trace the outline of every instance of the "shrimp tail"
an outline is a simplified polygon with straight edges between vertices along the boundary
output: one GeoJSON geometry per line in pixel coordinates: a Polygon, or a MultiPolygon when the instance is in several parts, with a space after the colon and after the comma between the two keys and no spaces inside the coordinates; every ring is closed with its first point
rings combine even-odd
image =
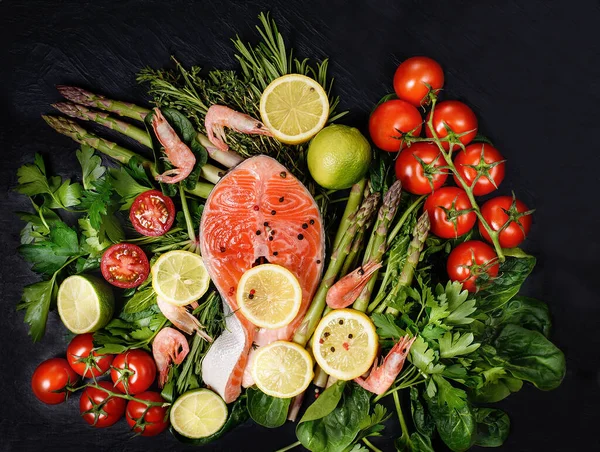
{"type": "Polygon", "coordinates": [[[160,330],[154,339],[152,345],[153,356],[159,372],[159,386],[162,388],[167,383],[169,370],[172,364],[178,365],[181,364],[189,352],[189,345],[184,335],[171,327],[167,327],[160,330]]]}
{"type": "Polygon", "coordinates": [[[382,263],[372,261],[358,268],[341,279],[332,286],[327,293],[326,300],[328,306],[335,309],[344,308],[352,304],[359,296],[371,277],[371,275],[382,267],[382,263]]]}
{"type": "Polygon", "coordinates": [[[191,334],[196,333],[208,342],[212,342],[213,340],[204,330],[198,319],[187,310],[185,306],[176,306],[167,302],[160,297],[157,297],[157,303],[159,308],[165,317],[176,327],[187,334],[191,334]]]}

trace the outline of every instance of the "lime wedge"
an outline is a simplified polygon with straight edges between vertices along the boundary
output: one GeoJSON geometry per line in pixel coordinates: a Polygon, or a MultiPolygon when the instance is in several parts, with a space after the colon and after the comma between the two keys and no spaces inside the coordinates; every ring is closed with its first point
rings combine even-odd
{"type": "Polygon", "coordinates": [[[226,421],[228,416],[228,412],[226,404],[217,394],[210,390],[206,389],[199,389],[186,392],[177,399],[173,405],[170,412],[170,421],[173,428],[182,435],[189,438],[202,438],[207,437],[219,431],[226,421]]]}
{"type": "Polygon", "coordinates": [[[76,275],[66,278],[60,286],[57,297],[57,306],[60,317],[63,323],[72,333],[79,334],[93,332],[105,326],[112,318],[114,307],[114,299],[111,287],[102,280],[91,275],[76,275]]]}

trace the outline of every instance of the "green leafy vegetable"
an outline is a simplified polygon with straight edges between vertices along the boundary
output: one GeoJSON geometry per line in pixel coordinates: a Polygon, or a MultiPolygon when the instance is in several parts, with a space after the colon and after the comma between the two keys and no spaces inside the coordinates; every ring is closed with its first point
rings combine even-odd
{"type": "Polygon", "coordinates": [[[140,290],[137,290],[133,296],[127,300],[123,308],[123,312],[127,314],[137,313],[148,309],[156,303],[156,294],[151,286],[147,286],[140,290]]]}
{"type": "Polygon", "coordinates": [[[407,333],[397,325],[396,320],[394,316],[390,314],[374,313],[371,318],[372,318],[373,322],[377,328],[377,333],[380,338],[385,339],[391,339],[389,338],[398,339],[402,337],[407,333]]]}
{"type": "Polygon", "coordinates": [[[82,181],[84,190],[89,190],[93,188],[93,183],[99,180],[106,172],[106,168],[101,165],[101,158],[97,155],[95,153],[93,148],[83,144],[80,149],[76,151],[76,156],[82,168],[82,181]]]}
{"type": "Polygon", "coordinates": [[[45,332],[48,314],[52,303],[56,296],[58,289],[56,285],[56,274],[49,280],[35,283],[24,288],[21,303],[17,306],[17,310],[26,309],[25,318],[25,322],[30,325],[29,334],[34,342],[40,341],[45,332]]]}
{"type": "Polygon", "coordinates": [[[447,332],[439,341],[440,351],[441,358],[450,358],[461,355],[467,355],[479,348],[480,344],[473,344],[474,338],[473,333],[463,333],[457,332],[453,334],[451,332],[447,332]]]}
{"type": "Polygon", "coordinates": [[[280,427],[286,422],[289,406],[292,399],[290,398],[285,399],[272,397],[264,393],[258,389],[250,388],[247,390],[248,404],[248,412],[251,418],[257,423],[265,427],[272,428],[280,427]]]}
{"type": "Polygon", "coordinates": [[[495,327],[502,326],[508,324],[515,324],[531,330],[538,331],[548,338],[550,333],[551,323],[550,313],[547,304],[532,298],[521,296],[515,296],[500,310],[492,312],[488,321],[488,325],[495,327]]]}
{"type": "Polygon", "coordinates": [[[339,380],[332,385],[320,394],[320,396],[309,406],[304,415],[299,422],[299,425],[303,423],[323,418],[329,414],[335,409],[342,397],[346,383],[345,381],[339,380]]]}
{"type": "Polygon", "coordinates": [[[477,424],[477,433],[475,445],[486,447],[500,447],[507,438],[510,430],[510,420],[507,414],[501,410],[488,408],[475,408],[474,411],[477,424]]]}

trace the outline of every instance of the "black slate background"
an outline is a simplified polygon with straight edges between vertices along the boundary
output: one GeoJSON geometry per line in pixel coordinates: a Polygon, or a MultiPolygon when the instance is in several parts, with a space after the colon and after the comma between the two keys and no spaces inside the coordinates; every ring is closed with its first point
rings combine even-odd
{"type": "MultiPolygon", "coordinates": [[[[480,119],[480,130],[491,138],[508,160],[508,175],[500,191],[506,195],[513,189],[529,206],[537,209],[531,234],[524,247],[538,258],[538,264],[524,291],[549,303],[554,317],[553,341],[567,353],[567,375],[561,388],[547,394],[528,386],[499,405],[511,415],[512,432],[502,451],[558,451],[594,449],[597,443],[600,355],[597,328],[600,305],[597,288],[600,218],[597,201],[600,158],[598,118],[600,41],[597,32],[600,14],[598,1],[383,1],[366,3],[358,1],[216,2],[151,1],[90,2],[78,1],[0,0],[0,120],[1,265],[0,282],[0,451],[110,451],[189,450],[167,434],[154,438],[131,438],[123,422],[109,430],[94,430],[78,418],[77,398],[54,408],[42,405],[30,394],[29,383],[33,370],[42,360],[63,354],[68,341],[56,314],[51,314],[44,342],[33,345],[27,336],[22,314],[14,311],[23,286],[37,280],[16,252],[21,224],[13,212],[29,208],[27,200],[10,190],[16,183],[16,169],[40,151],[50,158],[52,171],[71,178],[79,172],[74,154],[76,144],[46,127],[39,114],[52,112],[48,104],[60,99],[53,85],[74,83],[123,100],[145,101],[144,89],[135,83],[134,74],[144,66],[160,67],[168,63],[169,54],[174,54],[185,64],[222,67],[235,66],[230,38],[236,34],[253,41],[257,13],[271,9],[285,36],[300,56],[331,57],[331,70],[344,107],[352,111],[346,122],[364,129],[368,113],[377,99],[391,90],[391,79],[398,62],[409,56],[423,54],[437,59],[446,71],[446,96],[469,102],[480,119]]],[[[271,432],[248,423],[205,450],[224,451],[274,450],[295,441],[292,424],[271,432]]],[[[383,440],[374,442],[387,452],[398,430],[393,420],[383,440]]]]}

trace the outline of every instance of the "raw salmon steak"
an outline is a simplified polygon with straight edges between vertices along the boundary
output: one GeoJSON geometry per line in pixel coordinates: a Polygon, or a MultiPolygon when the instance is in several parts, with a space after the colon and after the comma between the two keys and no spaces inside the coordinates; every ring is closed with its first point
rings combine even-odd
{"type": "Polygon", "coordinates": [[[324,237],[323,224],[317,204],[302,183],[277,161],[267,156],[257,156],[246,160],[222,178],[212,191],[206,202],[201,221],[200,231],[201,253],[210,276],[220,293],[224,303],[227,327],[223,334],[213,343],[202,364],[202,377],[205,383],[218,393],[228,404],[240,395],[243,374],[253,342],[263,345],[277,339],[290,340],[302,320],[320,280],[324,258],[324,237]],[[280,265],[291,271],[298,279],[303,291],[302,305],[296,318],[288,326],[275,330],[258,330],[240,313],[236,300],[237,285],[243,273],[255,265],[266,262],[280,265]]]}

